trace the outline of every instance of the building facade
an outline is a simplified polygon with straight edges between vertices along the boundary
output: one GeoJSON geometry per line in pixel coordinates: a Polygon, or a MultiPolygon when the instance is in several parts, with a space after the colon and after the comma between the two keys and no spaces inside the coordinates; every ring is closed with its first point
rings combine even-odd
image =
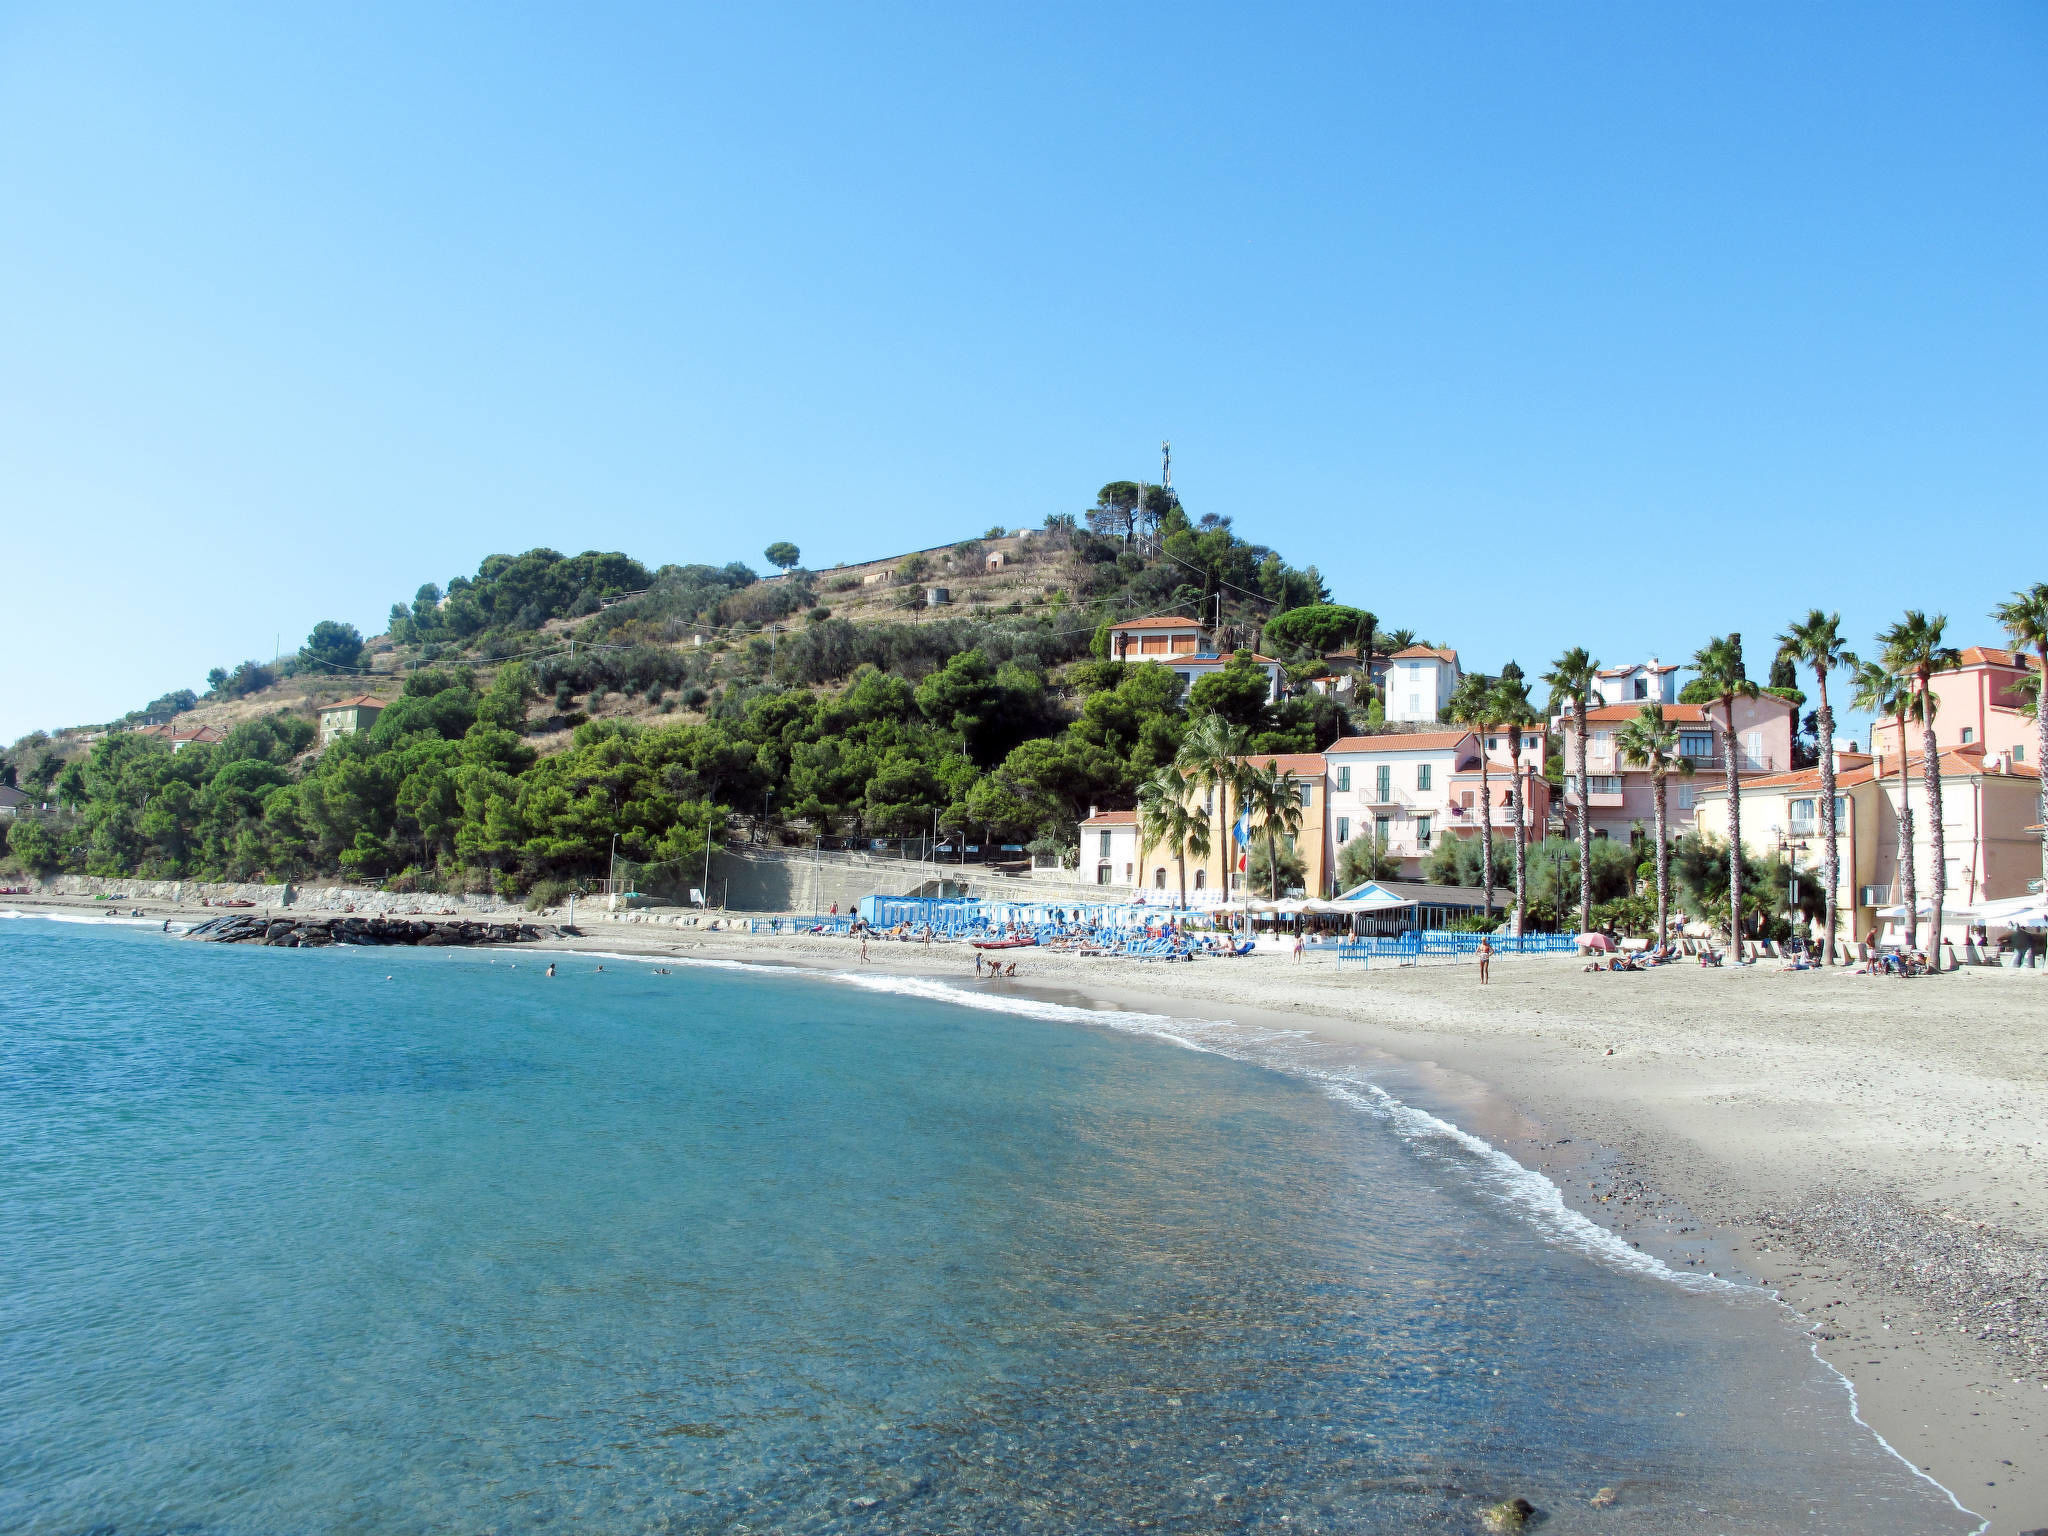
{"type": "MultiPolygon", "coordinates": [[[[1962,651],[1962,667],[1930,677],[1930,689],[1937,703],[1934,725],[1938,749],[1981,747],[1988,755],[2025,770],[2037,770],[2038,740],[2037,723],[2023,712],[2026,696],[2021,687],[2040,667],[2035,657],[1995,648],[1973,646],[1962,651]]],[[[1895,758],[1900,750],[1896,720],[1876,721],[1871,732],[1872,752],[1895,758]]],[[[1909,722],[1907,749],[1917,753],[1923,746],[1920,723],[1909,722]]]]}
{"type": "Polygon", "coordinates": [[[1677,704],[1677,664],[1663,664],[1653,657],[1650,662],[1601,670],[1596,673],[1594,692],[1602,705],[1638,705],[1655,701],[1668,706],[1677,704]]]}
{"type": "Polygon", "coordinates": [[[1469,729],[1341,738],[1324,751],[1332,871],[1346,844],[1360,837],[1382,839],[1405,877],[1419,877],[1439,838],[1452,832],[1454,788],[1462,800],[1462,774],[1471,773],[1475,785],[1480,749],[1478,736],[1469,729]]]}
{"type": "Polygon", "coordinates": [[[1462,676],[1456,651],[1415,645],[1390,654],[1384,678],[1385,718],[1389,723],[1434,723],[1439,721],[1462,676]]]}
{"type": "MultiPolygon", "coordinates": [[[[1924,792],[1924,758],[1907,758],[1905,787],[1899,784],[1899,760],[1838,753],[1837,824],[1839,936],[1853,942],[1875,931],[1883,943],[1900,939],[1904,925],[1877,915],[1904,898],[1897,846],[1901,795],[1911,800],[1914,830],[1913,863],[1918,901],[1927,902],[1933,885],[1932,845],[1924,792]]],[[[1976,746],[1939,753],[1948,912],[1961,913],[1977,902],[2027,894],[2029,881],[2040,877],[2040,836],[2028,829],[2034,818],[2038,781],[1976,746]]],[[[1821,838],[1819,769],[1745,779],[1740,785],[1743,844],[1754,858],[1777,856],[1791,861],[1802,880],[1822,881],[1825,851],[1821,838]]],[[[1701,786],[1697,799],[1702,828],[1726,841],[1726,789],[1717,779],[1701,786]]],[[[1945,919],[1945,932],[1960,945],[1968,916],[1945,919]]]]}
{"type": "Polygon", "coordinates": [[[1138,884],[1137,814],[1133,811],[1091,811],[1090,816],[1079,824],[1078,866],[1082,878],[1100,886],[1117,888],[1120,900],[1128,896],[1138,884]]]}
{"type": "Polygon", "coordinates": [[[320,743],[324,747],[342,736],[370,730],[384,707],[379,699],[367,694],[321,706],[319,710],[320,743]]]}
{"type": "MultiPolygon", "coordinates": [[[[1648,832],[1654,828],[1654,780],[1648,768],[1624,759],[1617,746],[1618,732],[1639,715],[1642,704],[1600,705],[1586,711],[1588,816],[1594,836],[1626,839],[1637,826],[1648,832]]],[[[1677,728],[1679,754],[1692,771],[1667,770],[1667,820],[1672,837],[1692,829],[1699,794],[1709,781],[1721,784],[1727,760],[1720,705],[1664,704],[1664,719],[1677,728]]],[[[1734,701],[1734,751],[1738,775],[1754,777],[1790,772],[1797,710],[1788,700],[1762,693],[1756,698],[1734,701]]],[[[1578,741],[1569,710],[1552,724],[1560,737],[1565,773],[1561,812],[1575,816],[1578,802],[1578,741]]]]}
{"type": "MultiPolygon", "coordinates": [[[[1173,669],[1185,689],[1204,676],[1223,670],[1232,660],[1235,653],[1223,654],[1211,644],[1209,632],[1198,620],[1174,616],[1156,616],[1113,624],[1109,630],[1110,659],[1129,662],[1153,661],[1173,669]]],[[[1283,667],[1277,659],[1254,653],[1253,659],[1267,675],[1268,702],[1277,702],[1282,692],[1283,667]]]]}

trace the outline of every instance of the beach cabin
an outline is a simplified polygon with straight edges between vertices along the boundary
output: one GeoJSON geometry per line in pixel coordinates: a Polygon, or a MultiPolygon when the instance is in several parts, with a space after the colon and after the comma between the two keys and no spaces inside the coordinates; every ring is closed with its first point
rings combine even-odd
{"type": "Polygon", "coordinates": [[[366,731],[372,727],[384,708],[380,699],[368,695],[361,695],[323,706],[319,710],[320,743],[324,747],[340,737],[366,731]]]}

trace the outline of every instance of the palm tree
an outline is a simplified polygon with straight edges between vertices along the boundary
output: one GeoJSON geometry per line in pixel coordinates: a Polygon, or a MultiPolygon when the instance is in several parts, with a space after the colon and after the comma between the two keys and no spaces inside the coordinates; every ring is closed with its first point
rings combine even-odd
{"type": "MultiPolygon", "coordinates": [[[[1176,862],[1181,907],[1186,908],[1186,860],[1195,818],[1203,814],[1187,805],[1187,783],[1179,771],[1170,765],[1163,765],[1141,783],[1138,790],[1139,855],[1141,867],[1146,849],[1158,845],[1170,850],[1176,862]]],[[[1206,853],[1206,838],[1204,834],[1204,857],[1206,853]]]]}
{"type": "Polygon", "coordinates": [[[1825,902],[1823,964],[1833,966],[1838,923],[1837,890],[1839,878],[1839,851],[1837,846],[1836,767],[1833,743],[1833,718],[1828,693],[1829,674],[1847,665],[1852,659],[1839,634],[1840,615],[1813,610],[1779,637],[1780,654],[1811,666],[1816,680],[1819,701],[1816,715],[1819,755],[1825,902]]]}
{"type": "Polygon", "coordinates": [[[1538,717],[1529,699],[1529,687],[1519,667],[1512,661],[1507,662],[1495,687],[1490,713],[1503,730],[1511,733],[1511,759],[1514,787],[1510,795],[1514,832],[1514,901],[1513,934],[1521,936],[1526,918],[1527,877],[1525,801],[1526,789],[1521,760],[1521,741],[1528,727],[1537,723],[1538,717]]]}
{"type": "Polygon", "coordinates": [[[1587,767],[1587,712],[1594,692],[1599,665],[1583,647],[1573,647],[1553,663],[1553,669],[1541,679],[1550,687],[1550,706],[1553,712],[1566,705],[1573,720],[1577,767],[1579,868],[1580,874],[1580,932],[1590,929],[1591,888],[1590,807],[1587,767]]]}
{"type": "Polygon", "coordinates": [[[2037,733],[2036,763],[2040,784],[2038,819],[2043,824],[2042,851],[2042,876],[2048,882],[2048,710],[2041,709],[2041,680],[2048,677],[2048,583],[2037,583],[1996,608],[1992,616],[2005,628],[2017,651],[2032,646],[2040,670],[2029,680],[2033,685],[2033,710],[2037,733]]]}
{"type": "Polygon", "coordinates": [[[1616,745],[1620,757],[1647,767],[1651,773],[1653,789],[1658,942],[1668,937],[1670,902],[1669,852],[1666,807],[1666,776],[1674,769],[1683,776],[1693,773],[1692,761],[1679,753],[1677,727],[1666,721],[1661,703],[1645,703],[1634,720],[1628,722],[1617,732],[1616,745]]]}
{"type": "Polygon", "coordinates": [[[1495,878],[1493,860],[1489,765],[1486,749],[1486,734],[1492,719],[1494,701],[1493,680],[1479,673],[1465,674],[1447,702],[1447,715],[1450,722],[1466,726],[1477,732],[1480,740],[1479,758],[1481,783],[1480,800],[1482,835],[1482,884],[1484,888],[1484,912],[1489,920],[1493,914],[1493,893],[1495,878]]]}
{"type": "Polygon", "coordinates": [[[1742,853],[1737,739],[1733,716],[1736,697],[1755,699],[1760,690],[1746,675],[1739,631],[1715,638],[1695,653],[1693,664],[1699,674],[1698,679],[1723,707],[1725,789],[1727,794],[1730,850],[1730,940],[1735,962],[1742,963],[1743,951],[1741,930],[1742,853]]]}
{"type": "Polygon", "coordinates": [[[1249,820],[1264,830],[1267,845],[1271,900],[1279,899],[1277,852],[1277,841],[1282,834],[1291,838],[1298,833],[1302,822],[1301,781],[1291,770],[1282,771],[1270,763],[1265,766],[1248,766],[1240,791],[1249,820]]]}
{"type": "Polygon", "coordinates": [[[1230,803],[1244,776],[1244,761],[1250,750],[1249,733],[1212,713],[1195,722],[1184,738],[1175,763],[1191,786],[1217,796],[1218,806],[1211,826],[1224,854],[1223,892],[1226,905],[1230,896],[1232,864],[1228,831],[1234,824],[1230,803]]]}
{"type": "MultiPolygon", "coordinates": [[[[1908,716],[1914,711],[1914,699],[1905,679],[1881,662],[1862,662],[1852,655],[1848,659],[1855,690],[1852,707],[1879,717],[1890,716],[1896,721],[1901,752],[1899,758],[1899,804],[1895,858],[1905,915],[1906,948],[1912,949],[1917,931],[1917,896],[1913,852],[1913,837],[1905,745],[1908,716]]],[[[1881,758],[1877,767],[1882,772],[1881,758]]]]}
{"type": "Polygon", "coordinates": [[[1945,846],[1939,749],[1935,729],[1936,700],[1931,691],[1931,678],[1934,672],[1951,670],[1962,665],[1958,649],[1944,644],[1945,617],[1908,609],[1903,620],[1878,635],[1888,664],[1910,675],[1923,733],[1923,768],[1929,824],[1932,886],[1930,946],[1935,972],[1939,974],[1943,907],[1946,893],[1945,846]]]}

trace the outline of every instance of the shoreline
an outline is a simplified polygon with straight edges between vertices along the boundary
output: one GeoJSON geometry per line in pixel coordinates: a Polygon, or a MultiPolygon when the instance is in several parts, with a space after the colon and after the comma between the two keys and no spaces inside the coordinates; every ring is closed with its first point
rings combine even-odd
{"type": "MultiPolygon", "coordinates": [[[[978,985],[1038,1001],[1296,1031],[1375,1066],[1412,1073],[1459,1124],[1552,1181],[1569,1208],[1684,1273],[1711,1273],[1771,1290],[1811,1328],[1815,1352],[1847,1380],[1860,1417],[1897,1452],[2002,1533],[2048,1524],[2048,1052],[2048,984],[2036,973],[1968,970],[1916,983],[1824,972],[1704,971],[1682,965],[1644,974],[1584,974],[1570,958],[1502,958],[1483,993],[1471,967],[1336,973],[1334,965],[1264,956],[1181,966],[1023,950],[1018,979],[978,985]]],[[[519,947],[859,973],[858,940],[655,927],[589,915],[582,934],[519,947]]],[[[868,969],[974,987],[968,946],[874,941],[868,969]]],[[[19,910],[108,912],[106,902],[6,897],[19,910]]],[[[138,900],[152,917],[186,918],[205,909],[138,900]]]]}

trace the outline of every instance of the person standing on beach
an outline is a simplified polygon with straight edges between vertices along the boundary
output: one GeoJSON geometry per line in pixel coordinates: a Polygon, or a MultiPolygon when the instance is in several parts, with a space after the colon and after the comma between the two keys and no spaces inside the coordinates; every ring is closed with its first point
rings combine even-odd
{"type": "Polygon", "coordinates": [[[977,980],[982,976],[983,963],[981,953],[977,950],[974,956],[974,967],[977,980]]]}
{"type": "Polygon", "coordinates": [[[1488,985],[1490,978],[1490,963],[1493,953],[1489,938],[1482,935],[1477,951],[1480,985],[1488,985]]]}
{"type": "Polygon", "coordinates": [[[869,960],[868,941],[864,934],[861,940],[860,960],[865,963],[869,960]]]}

